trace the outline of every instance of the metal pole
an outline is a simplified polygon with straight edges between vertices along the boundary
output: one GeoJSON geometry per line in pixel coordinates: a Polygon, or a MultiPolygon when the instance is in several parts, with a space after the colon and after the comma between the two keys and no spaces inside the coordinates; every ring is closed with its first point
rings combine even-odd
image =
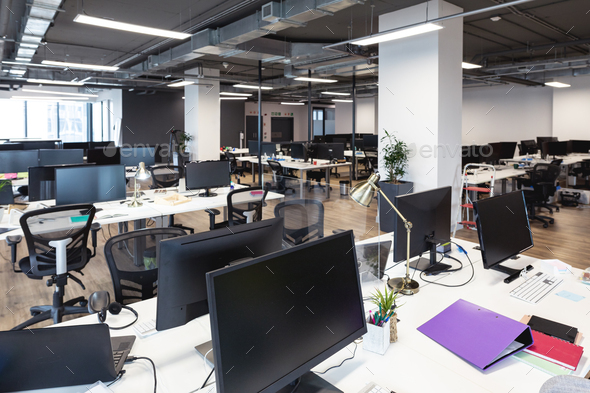
{"type": "Polygon", "coordinates": [[[262,85],[262,63],[259,59],[258,66],[258,80],[259,84],[258,95],[258,185],[262,187],[262,163],[261,154],[262,132],[262,107],[261,109],[262,91],[261,87],[262,85]]]}
{"type": "MultiPolygon", "coordinates": [[[[312,136],[312,112],[311,95],[312,93],[311,82],[308,82],[308,141],[312,141],[313,137],[312,136]]],[[[308,70],[308,77],[311,78],[311,70],[308,70]]]]}
{"type": "Polygon", "coordinates": [[[352,172],[350,177],[357,181],[356,170],[356,154],[355,149],[356,127],[356,76],[353,71],[352,80],[352,101],[353,99],[352,108],[352,139],[351,143],[352,155],[352,166],[351,168],[352,172]]]}

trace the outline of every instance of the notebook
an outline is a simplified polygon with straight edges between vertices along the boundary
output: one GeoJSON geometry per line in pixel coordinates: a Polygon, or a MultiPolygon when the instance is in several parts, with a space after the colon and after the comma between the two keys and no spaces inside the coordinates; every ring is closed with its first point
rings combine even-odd
{"type": "Polygon", "coordinates": [[[534,344],[526,349],[524,351],[530,354],[575,371],[583,353],[583,347],[559,339],[533,330],[532,333],[534,341],[534,344]]]}

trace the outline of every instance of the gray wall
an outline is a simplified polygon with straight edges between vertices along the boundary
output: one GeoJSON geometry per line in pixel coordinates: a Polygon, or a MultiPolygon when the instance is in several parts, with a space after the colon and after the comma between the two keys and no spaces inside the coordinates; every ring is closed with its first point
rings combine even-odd
{"type": "Polygon", "coordinates": [[[121,130],[124,144],[167,144],[169,141],[169,133],[166,132],[173,127],[176,129],[184,130],[184,108],[183,91],[164,92],[158,91],[152,95],[137,95],[136,92],[123,91],[122,98],[122,108],[123,112],[121,130]]]}
{"type": "Polygon", "coordinates": [[[221,100],[221,106],[220,110],[221,118],[221,123],[220,146],[226,146],[239,147],[239,136],[240,132],[244,132],[245,102],[241,100],[221,100]]]}

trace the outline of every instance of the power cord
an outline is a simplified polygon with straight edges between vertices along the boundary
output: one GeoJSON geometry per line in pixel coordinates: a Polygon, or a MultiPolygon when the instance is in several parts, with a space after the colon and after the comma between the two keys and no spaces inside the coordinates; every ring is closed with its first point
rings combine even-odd
{"type": "Polygon", "coordinates": [[[207,384],[208,381],[213,373],[215,369],[214,367],[213,367],[210,372],[209,374],[202,385],[199,390],[203,389],[207,384]]]}
{"type": "Polygon", "coordinates": [[[335,366],[330,367],[324,371],[322,372],[316,372],[316,374],[324,374],[330,370],[342,366],[342,364],[349,360],[353,359],[355,356],[358,345],[355,341],[354,343],[355,345],[354,350],[351,357],[346,358],[339,364],[335,366]]]}
{"type": "MultiPolygon", "coordinates": [[[[455,244],[458,248],[459,252],[465,254],[470,264],[472,271],[471,277],[465,282],[461,284],[454,285],[444,284],[433,281],[429,281],[423,278],[423,272],[421,272],[420,277],[422,280],[428,283],[438,285],[445,287],[461,287],[467,285],[473,279],[474,275],[474,267],[472,262],[468,255],[467,251],[461,246],[455,242],[451,241],[451,243],[455,244]]],[[[461,264],[461,268],[453,270],[454,271],[460,270],[463,266],[461,262],[457,258],[450,256],[445,257],[455,260],[461,264]]]]}
{"type": "Polygon", "coordinates": [[[120,380],[125,372],[126,372],[125,370],[121,370],[118,374],[116,378],[112,382],[105,386],[109,387],[120,380]]]}
{"type": "Polygon", "coordinates": [[[157,387],[157,381],[156,368],[154,363],[150,358],[146,357],[137,357],[131,356],[127,358],[125,362],[132,362],[138,360],[146,360],[150,362],[153,368],[154,382],[154,393],[156,393],[157,387]]]}

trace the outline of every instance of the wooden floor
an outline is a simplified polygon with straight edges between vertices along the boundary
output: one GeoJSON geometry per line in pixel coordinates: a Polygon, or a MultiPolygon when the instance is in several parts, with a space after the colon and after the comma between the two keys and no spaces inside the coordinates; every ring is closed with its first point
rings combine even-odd
{"type": "MultiPolygon", "coordinates": [[[[590,209],[563,207],[559,213],[554,213],[555,224],[544,230],[539,222],[532,222],[531,227],[534,234],[535,247],[524,254],[544,259],[559,259],[576,267],[584,269],[590,266],[590,243],[587,239],[590,229],[590,209]]],[[[10,261],[10,250],[4,241],[0,243],[0,330],[7,330],[24,321],[30,317],[29,308],[34,305],[51,304],[52,288],[47,287],[44,280],[31,280],[21,273],[13,273],[10,261]]],[[[306,198],[314,198],[323,201],[325,210],[325,236],[330,235],[335,229],[353,229],[357,241],[379,235],[379,228],[376,222],[377,206],[376,200],[369,209],[361,207],[345,196],[340,196],[337,178],[332,178],[332,191],[330,200],[324,200],[325,194],[317,188],[305,194],[306,198]]],[[[70,281],[66,288],[66,300],[79,296],[87,296],[96,290],[107,290],[113,292],[111,278],[104,257],[103,248],[107,238],[117,233],[117,226],[113,224],[102,228],[99,238],[97,256],[91,260],[84,270],[84,277],[80,277],[86,286],[85,292],[78,284],[70,281]]],[[[208,230],[209,215],[201,211],[176,215],[176,222],[194,228],[198,232],[208,230]]],[[[477,232],[464,229],[457,232],[457,237],[477,242],[477,232]]],[[[276,201],[269,201],[263,212],[263,217],[273,217],[276,201]]],[[[21,258],[27,255],[25,244],[21,244],[18,248],[18,257],[21,258]]],[[[286,199],[299,199],[298,186],[295,184],[296,194],[287,196],[286,199]]],[[[249,182],[252,178],[248,176],[241,183],[249,182]]],[[[39,327],[51,324],[47,322],[35,326],[39,327]]],[[[346,171],[341,179],[348,179],[346,171]]],[[[152,226],[153,222],[147,224],[152,226]]]]}

